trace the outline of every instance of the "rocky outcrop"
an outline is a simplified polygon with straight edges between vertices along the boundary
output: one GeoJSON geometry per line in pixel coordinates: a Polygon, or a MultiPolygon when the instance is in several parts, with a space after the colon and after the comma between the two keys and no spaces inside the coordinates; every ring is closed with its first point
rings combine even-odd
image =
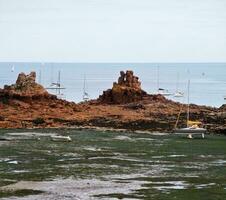
{"type": "Polygon", "coordinates": [[[129,69],[126,73],[122,71],[120,72],[120,76],[118,79],[118,83],[114,82],[113,85],[112,89],[107,90],[103,92],[103,94],[99,97],[98,101],[101,103],[114,104],[125,104],[135,102],[142,100],[146,95],[147,97],[147,93],[141,89],[141,84],[138,77],[134,76],[133,71],[129,71],[129,69]]]}
{"type": "Polygon", "coordinates": [[[35,82],[36,78],[36,74],[35,72],[31,72],[31,73],[27,75],[23,73],[21,73],[19,74],[15,84],[9,85],[11,86],[5,85],[3,90],[2,88],[0,91],[0,100],[3,99],[13,99],[11,98],[18,99],[23,99],[46,98],[55,98],[54,95],[49,94],[44,88],[44,87],[39,84],[35,82]]]}
{"type": "MultiPolygon", "coordinates": [[[[134,76],[132,71],[121,72],[117,83],[114,83],[112,89],[105,91],[99,98],[99,99],[78,104],[59,99],[55,96],[50,94],[40,85],[35,82],[36,74],[33,72],[27,75],[23,73],[19,74],[18,78],[15,84],[9,86],[5,86],[4,89],[0,89],[0,128],[48,128],[87,127],[89,128],[96,127],[119,129],[152,131],[169,132],[173,130],[179,111],[181,114],[179,120],[178,127],[182,127],[186,126],[187,106],[167,99],[161,95],[151,95],[142,90],[138,77],[134,76]]],[[[190,104],[190,116],[191,120],[198,120],[203,122],[207,127],[209,132],[226,134],[226,106],[224,105],[218,109],[205,106],[201,106],[190,104]]]]}

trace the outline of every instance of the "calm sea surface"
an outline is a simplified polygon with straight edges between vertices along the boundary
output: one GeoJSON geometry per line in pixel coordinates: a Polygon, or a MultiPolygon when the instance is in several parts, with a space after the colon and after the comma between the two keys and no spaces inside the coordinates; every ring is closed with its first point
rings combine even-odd
{"type": "MultiPolygon", "coordinates": [[[[57,82],[58,71],[61,71],[61,84],[67,89],[63,91],[65,99],[77,102],[82,101],[84,76],[86,77],[86,89],[91,98],[97,98],[102,92],[102,91],[112,87],[112,83],[118,79],[119,73],[120,71],[129,69],[134,71],[135,75],[139,76],[142,83],[142,88],[150,93],[156,93],[157,89],[157,81],[159,77],[159,87],[170,90],[169,92],[174,93],[176,89],[185,92],[185,97],[183,98],[168,97],[181,102],[186,102],[187,88],[188,79],[191,79],[190,96],[191,102],[197,104],[215,106],[220,106],[225,102],[223,97],[226,95],[226,63],[201,63],[197,64],[185,63],[178,64],[172,63],[165,64],[159,63],[102,63],[72,63],[70,64],[60,63],[0,63],[0,88],[5,84],[10,84],[14,83],[19,72],[24,72],[37,71],[37,81],[47,87],[53,82],[57,82]],[[11,69],[14,64],[15,71],[11,73],[11,69]],[[159,76],[157,75],[159,70],[159,76]]],[[[56,91],[50,91],[54,93],[56,91]]]]}
{"type": "Polygon", "coordinates": [[[31,200],[54,199],[58,200],[80,199],[84,200],[93,199],[125,199],[186,200],[226,200],[226,138],[223,136],[207,136],[206,139],[196,139],[190,140],[173,135],[159,135],[109,132],[105,132],[69,130],[45,130],[36,132],[12,131],[0,130],[0,135],[12,139],[12,141],[0,141],[0,198],[24,200],[31,200]],[[50,136],[55,134],[70,135],[72,139],[71,143],[57,142],[50,141],[50,136]],[[3,190],[2,187],[7,185],[9,190],[3,190]],[[12,196],[18,196],[18,198],[12,198],[12,196]]]}

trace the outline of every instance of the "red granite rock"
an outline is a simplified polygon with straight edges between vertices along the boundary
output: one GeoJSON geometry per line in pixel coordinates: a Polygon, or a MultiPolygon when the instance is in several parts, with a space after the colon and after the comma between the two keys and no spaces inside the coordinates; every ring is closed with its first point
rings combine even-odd
{"type": "Polygon", "coordinates": [[[99,97],[98,101],[102,103],[113,104],[123,104],[140,101],[141,100],[147,95],[147,93],[141,89],[141,84],[138,77],[134,76],[133,71],[129,71],[129,69],[126,73],[122,71],[120,72],[120,76],[118,79],[118,83],[114,82],[113,85],[112,89],[107,90],[103,92],[103,94],[99,97]]]}

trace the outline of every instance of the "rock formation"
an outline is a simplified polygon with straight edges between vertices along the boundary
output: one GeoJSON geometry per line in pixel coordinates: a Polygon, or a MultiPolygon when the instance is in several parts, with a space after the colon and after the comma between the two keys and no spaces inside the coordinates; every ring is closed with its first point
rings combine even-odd
{"type": "Polygon", "coordinates": [[[4,86],[4,89],[1,89],[0,92],[0,99],[1,97],[10,98],[19,98],[17,99],[24,98],[53,98],[54,95],[49,94],[44,88],[44,87],[35,82],[36,78],[36,74],[35,72],[31,72],[31,73],[27,75],[23,73],[20,73],[18,76],[16,83],[9,86],[7,85],[4,86]]]}
{"type": "MultiPolygon", "coordinates": [[[[186,120],[187,106],[167,99],[161,95],[151,95],[142,90],[138,77],[134,76],[132,71],[121,72],[117,83],[114,83],[112,88],[106,91],[96,100],[91,101],[78,104],[59,99],[54,95],[49,94],[43,87],[35,82],[36,76],[35,71],[27,75],[23,73],[19,74],[16,83],[10,86],[5,86],[4,89],[0,89],[0,128],[42,128],[59,127],[63,128],[72,127],[91,127],[115,128],[120,129],[170,132],[174,127],[179,112],[181,112],[181,116],[179,120],[179,126],[182,127],[186,126],[186,120]]],[[[199,106],[190,104],[190,116],[192,120],[196,120],[203,121],[209,131],[215,133],[221,133],[226,134],[226,104],[219,109],[203,106],[199,106]]]]}
{"type": "Polygon", "coordinates": [[[103,94],[99,97],[98,101],[102,103],[113,104],[123,104],[140,101],[141,99],[142,101],[143,97],[147,96],[147,93],[141,89],[141,84],[138,77],[134,76],[133,71],[129,71],[130,70],[126,71],[126,73],[123,71],[120,72],[120,76],[118,79],[118,83],[114,82],[112,87],[113,88],[103,92],[103,94]]]}

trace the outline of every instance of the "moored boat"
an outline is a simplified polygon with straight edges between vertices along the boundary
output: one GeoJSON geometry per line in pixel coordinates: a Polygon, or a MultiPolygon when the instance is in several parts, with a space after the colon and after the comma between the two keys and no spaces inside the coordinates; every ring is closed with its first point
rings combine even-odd
{"type": "Polygon", "coordinates": [[[198,121],[192,121],[188,118],[190,118],[190,104],[189,100],[190,94],[189,95],[190,83],[190,79],[188,82],[188,93],[187,116],[187,127],[183,128],[177,128],[177,124],[179,119],[180,113],[179,113],[177,121],[175,125],[174,133],[176,134],[180,134],[185,135],[190,139],[192,138],[192,135],[201,135],[202,138],[206,137],[203,135],[205,134],[207,130],[206,129],[202,127],[202,122],[198,121]]]}

